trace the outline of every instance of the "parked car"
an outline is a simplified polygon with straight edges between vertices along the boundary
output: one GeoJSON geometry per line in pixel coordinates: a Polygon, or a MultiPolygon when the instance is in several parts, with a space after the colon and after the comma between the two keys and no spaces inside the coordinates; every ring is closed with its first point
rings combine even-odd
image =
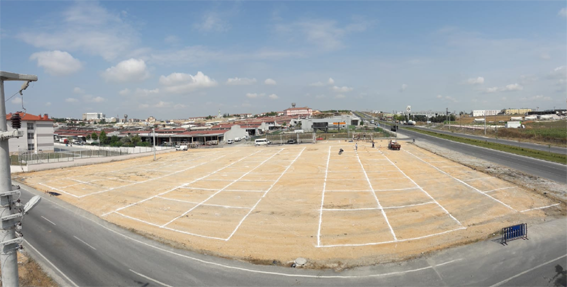
{"type": "Polygon", "coordinates": [[[227,144],[232,144],[233,142],[233,140],[229,139],[228,141],[227,139],[227,144]]]}
{"type": "Polygon", "coordinates": [[[186,151],[188,150],[188,146],[186,145],[181,145],[175,149],[177,150],[175,151],[186,151]]]}
{"type": "Polygon", "coordinates": [[[289,139],[287,142],[287,144],[297,144],[297,140],[295,139],[289,139]]]}
{"type": "Polygon", "coordinates": [[[263,138],[261,139],[256,139],[255,141],[255,145],[258,146],[263,145],[267,145],[271,143],[271,142],[266,139],[267,138],[263,138]]]}

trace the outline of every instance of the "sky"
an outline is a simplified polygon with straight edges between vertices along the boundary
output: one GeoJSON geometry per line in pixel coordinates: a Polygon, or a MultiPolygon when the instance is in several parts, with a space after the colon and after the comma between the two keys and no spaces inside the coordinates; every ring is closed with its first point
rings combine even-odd
{"type": "MultiPolygon", "coordinates": [[[[482,1],[478,2],[456,1],[237,1],[0,1],[0,70],[37,75],[39,79],[25,91],[23,98],[17,95],[6,102],[8,112],[25,109],[32,114],[79,118],[86,112],[102,112],[108,117],[128,114],[129,118],[179,119],[223,113],[255,113],[284,110],[294,104],[322,110],[335,109],[402,111],[409,105],[413,111],[470,111],[474,109],[498,109],[526,107],[536,109],[567,108],[567,10],[565,1],[482,1]]],[[[8,81],[5,86],[6,99],[18,92],[22,83],[8,81]]]]}

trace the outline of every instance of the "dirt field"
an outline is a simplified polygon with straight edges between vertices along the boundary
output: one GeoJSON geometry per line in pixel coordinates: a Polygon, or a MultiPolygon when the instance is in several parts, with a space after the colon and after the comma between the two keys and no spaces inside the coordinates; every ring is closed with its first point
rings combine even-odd
{"type": "Polygon", "coordinates": [[[287,262],[298,257],[309,258],[312,268],[325,267],[339,268],[400,260],[443,248],[491,237],[503,227],[524,222],[533,223],[545,220],[545,211],[564,209],[562,205],[548,198],[505,181],[474,170],[410,144],[403,144],[401,152],[386,150],[387,142],[382,141],[373,150],[369,143],[359,142],[356,152],[353,143],[321,142],[316,144],[261,147],[239,147],[209,150],[195,150],[160,155],[156,162],[149,157],[111,163],[23,174],[15,179],[41,190],[57,193],[60,198],[102,217],[108,221],[175,245],[210,254],[255,262],[287,262]],[[337,154],[341,146],[346,151],[341,155],[337,154]]]}

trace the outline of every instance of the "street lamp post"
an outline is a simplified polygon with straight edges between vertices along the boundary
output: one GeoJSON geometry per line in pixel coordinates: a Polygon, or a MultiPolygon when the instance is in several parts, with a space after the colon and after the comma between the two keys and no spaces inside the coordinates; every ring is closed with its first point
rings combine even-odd
{"type": "Polygon", "coordinates": [[[153,159],[155,162],[156,158],[156,147],[155,132],[155,128],[152,128],[153,142],[154,155],[154,159],[153,159]]]}

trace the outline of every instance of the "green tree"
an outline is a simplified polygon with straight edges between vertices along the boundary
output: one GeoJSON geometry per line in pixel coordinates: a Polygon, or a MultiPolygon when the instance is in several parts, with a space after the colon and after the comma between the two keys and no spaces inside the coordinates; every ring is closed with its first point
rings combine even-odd
{"type": "Polygon", "coordinates": [[[139,135],[133,135],[135,136],[131,137],[131,141],[134,146],[136,146],[140,145],[140,144],[142,140],[139,135]]]}
{"type": "Polygon", "coordinates": [[[120,140],[117,135],[113,135],[110,139],[110,144],[114,144],[115,143],[120,142],[120,140]]]}
{"type": "Polygon", "coordinates": [[[91,136],[92,140],[97,141],[98,140],[98,136],[94,131],[91,136]]]}
{"type": "Polygon", "coordinates": [[[102,130],[99,136],[99,137],[101,144],[107,144],[108,137],[107,136],[104,130],[102,130]]]}

